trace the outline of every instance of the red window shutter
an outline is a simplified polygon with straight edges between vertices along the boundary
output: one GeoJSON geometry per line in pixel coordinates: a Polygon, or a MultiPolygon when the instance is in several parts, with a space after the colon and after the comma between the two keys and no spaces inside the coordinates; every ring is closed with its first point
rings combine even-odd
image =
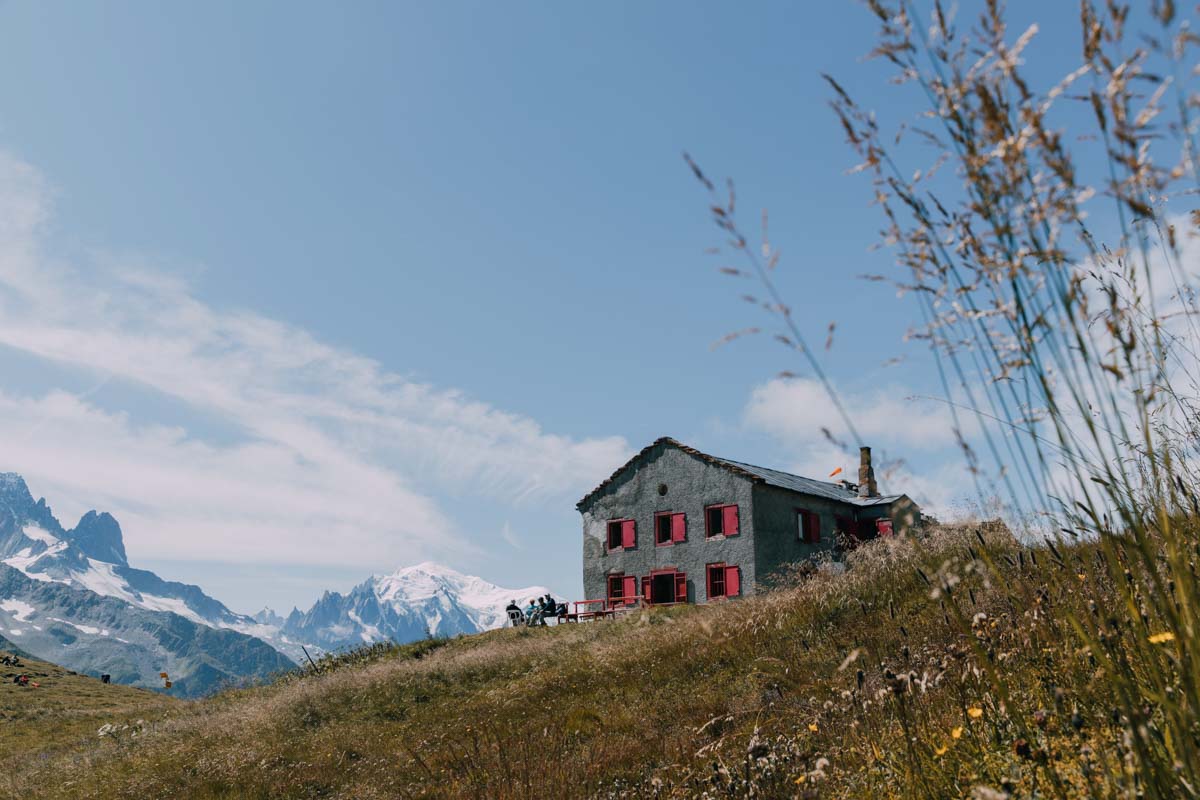
{"type": "Polygon", "coordinates": [[[687,599],[686,574],[682,573],[675,573],[675,598],[676,602],[682,602],[686,603],[687,599]]]}
{"type": "Polygon", "coordinates": [[[713,567],[710,566],[706,568],[706,597],[711,599],[713,595],[712,583],[713,573],[713,567]]]}
{"type": "Polygon", "coordinates": [[[686,535],[686,516],[682,513],[678,513],[671,516],[671,541],[676,543],[685,541],[686,535]]]}
{"type": "Polygon", "coordinates": [[[740,595],[740,569],[736,566],[730,566],[725,568],[725,597],[732,597],[740,595]]]}
{"type": "Polygon", "coordinates": [[[644,576],[641,580],[642,598],[648,605],[651,601],[651,581],[649,576],[644,576]]]}
{"type": "Polygon", "coordinates": [[[635,576],[624,576],[623,581],[623,599],[627,602],[632,602],[636,599],[637,593],[637,580],[635,576]]]}
{"type": "Polygon", "coordinates": [[[633,548],[636,544],[636,532],[635,521],[631,520],[626,520],[621,523],[621,528],[622,548],[633,548]]]}
{"type": "Polygon", "coordinates": [[[726,536],[737,535],[739,532],[739,517],[737,505],[730,505],[722,508],[723,524],[723,534],[726,536]]]}

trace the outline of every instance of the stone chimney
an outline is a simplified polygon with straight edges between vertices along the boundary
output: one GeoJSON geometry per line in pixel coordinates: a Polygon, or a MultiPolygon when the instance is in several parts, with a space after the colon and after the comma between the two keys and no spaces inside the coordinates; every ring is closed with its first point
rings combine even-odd
{"type": "Polygon", "coordinates": [[[862,446],[860,450],[860,461],[858,487],[858,494],[860,498],[870,498],[879,496],[873,468],[870,447],[862,446]]]}

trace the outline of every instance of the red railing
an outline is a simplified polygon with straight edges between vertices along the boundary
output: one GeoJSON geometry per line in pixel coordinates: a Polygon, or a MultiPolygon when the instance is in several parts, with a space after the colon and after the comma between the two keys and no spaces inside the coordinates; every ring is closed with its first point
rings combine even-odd
{"type": "Polygon", "coordinates": [[[575,609],[565,615],[565,621],[575,622],[609,618],[613,618],[619,613],[625,612],[640,608],[680,605],[686,603],[682,601],[659,603],[649,603],[639,596],[629,598],[591,599],[570,602],[575,609]]]}
{"type": "Polygon", "coordinates": [[[577,601],[573,601],[574,612],[567,615],[568,620],[575,621],[602,618],[613,618],[617,613],[641,606],[641,598],[636,597],[627,599],[620,598],[608,599],[593,599],[577,601]]]}

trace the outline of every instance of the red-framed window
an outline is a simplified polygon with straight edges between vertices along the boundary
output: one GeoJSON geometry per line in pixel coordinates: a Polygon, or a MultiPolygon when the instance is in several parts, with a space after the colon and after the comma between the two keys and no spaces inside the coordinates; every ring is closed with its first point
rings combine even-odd
{"type": "Polygon", "coordinates": [[[739,596],[741,583],[740,568],[736,566],[730,566],[722,562],[706,565],[706,593],[709,600],[714,599],[739,596]]]}
{"type": "Polygon", "coordinates": [[[706,537],[711,537],[720,535],[727,536],[737,535],[740,529],[739,522],[739,510],[737,504],[724,504],[722,505],[712,505],[705,508],[705,515],[706,537]]]}
{"type": "Polygon", "coordinates": [[[636,576],[622,573],[616,573],[608,575],[608,590],[607,594],[610,605],[616,605],[633,602],[638,599],[638,586],[636,576]]]}
{"type": "Polygon", "coordinates": [[[882,518],[875,521],[876,531],[879,536],[891,536],[894,531],[892,519],[882,518]]]}
{"type": "Polygon", "coordinates": [[[686,541],[686,515],[683,513],[667,512],[659,512],[655,514],[655,542],[657,546],[664,546],[686,541]]]}
{"type": "Polygon", "coordinates": [[[687,595],[686,574],[672,567],[652,570],[650,574],[641,578],[642,599],[649,605],[662,604],[687,603],[687,595]]]}
{"type": "Polygon", "coordinates": [[[609,550],[628,549],[636,547],[636,522],[631,519],[609,520],[607,528],[607,546],[609,550]]]}
{"type": "Polygon", "coordinates": [[[815,544],[821,542],[820,520],[819,515],[815,512],[805,509],[796,509],[797,521],[797,531],[798,539],[804,543],[815,544]]]}

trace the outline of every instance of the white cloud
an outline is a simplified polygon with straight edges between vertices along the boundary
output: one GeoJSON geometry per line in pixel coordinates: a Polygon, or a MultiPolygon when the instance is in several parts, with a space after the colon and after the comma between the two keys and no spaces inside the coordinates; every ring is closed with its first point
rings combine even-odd
{"type": "MultiPolygon", "coordinates": [[[[841,392],[839,397],[865,444],[872,446],[877,476],[882,491],[907,493],[930,512],[949,518],[965,511],[975,492],[955,437],[953,419],[947,404],[912,397],[912,392],[896,384],[863,393],[841,392]],[[922,469],[916,469],[913,462],[920,460],[922,469]]],[[[775,379],[754,388],[744,409],[743,422],[747,427],[769,434],[777,441],[784,443],[792,455],[789,470],[821,480],[857,480],[858,454],[830,397],[817,380],[803,379],[775,379]],[[849,450],[829,440],[821,429],[826,429],[849,450]],[[841,467],[840,475],[830,474],[841,467]]],[[[976,428],[972,422],[962,422],[968,436],[976,428]]]]}
{"type": "Polygon", "coordinates": [[[506,520],[503,525],[501,531],[501,538],[514,549],[523,549],[519,540],[513,531],[510,523],[506,520]]]}
{"type": "Polygon", "coordinates": [[[302,329],[250,312],[216,308],[198,300],[184,281],[140,267],[59,264],[44,252],[41,230],[49,215],[47,188],[34,169],[0,154],[0,345],[174,398],[241,434],[233,445],[205,438],[201,430],[151,425],[58,391],[35,397],[0,393],[0,467],[23,472],[49,499],[83,497],[103,501],[120,518],[137,557],[369,564],[447,554],[465,546],[452,521],[426,492],[434,485],[519,504],[581,494],[630,453],[621,437],[582,440],[547,433],[532,419],[503,411],[451,391],[413,382],[362,356],[324,344],[302,329]]]}
{"type": "MultiPolygon", "coordinates": [[[[867,444],[880,444],[920,450],[941,450],[956,443],[949,406],[932,401],[914,398],[911,391],[893,385],[864,394],[842,395],[841,400],[857,431],[867,444]]],[[[812,379],[775,379],[754,388],[744,414],[746,422],[754,426],[796,439],[817,441],[824,439],[821,428],[828,429],[838,440],[845,441],[849,434],[832,401],[820,383],[812,379]]]]}

